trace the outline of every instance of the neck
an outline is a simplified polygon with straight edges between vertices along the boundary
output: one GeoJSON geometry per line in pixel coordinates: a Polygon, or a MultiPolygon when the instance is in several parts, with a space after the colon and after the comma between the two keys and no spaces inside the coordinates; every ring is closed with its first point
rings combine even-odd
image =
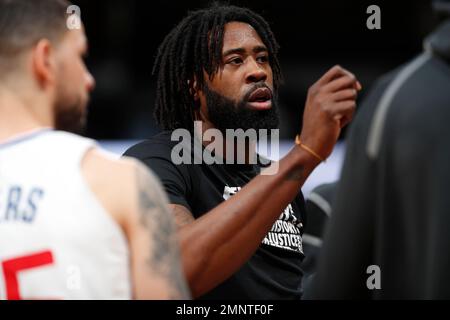
{"type": "Polygon", "coordinates": [[[50,127],[54,126],[50,108],[45,103],[42,97],[37,96],[33,97],[29,97],[21,96],[17,93],[0,86],[0,141],[6,140],[12,137],[23,133],[41,128],[50,127]]]}

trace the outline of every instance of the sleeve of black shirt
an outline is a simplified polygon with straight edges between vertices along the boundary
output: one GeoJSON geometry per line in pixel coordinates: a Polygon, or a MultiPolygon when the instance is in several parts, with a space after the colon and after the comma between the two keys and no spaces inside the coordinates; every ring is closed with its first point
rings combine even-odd
{"type": "Polygon", "coordinates": [[[142,162],[157,175],[163,186],[169,199],[169,203],[174,204],[182,205],[192,211],[189,201],[192,185],[187,167],[183,165],[175,165],[171,160],[171,150],[170,146],[150,141],[146,141],[138,144],[125,151],[124,156],[136,158],[142,162]]]}

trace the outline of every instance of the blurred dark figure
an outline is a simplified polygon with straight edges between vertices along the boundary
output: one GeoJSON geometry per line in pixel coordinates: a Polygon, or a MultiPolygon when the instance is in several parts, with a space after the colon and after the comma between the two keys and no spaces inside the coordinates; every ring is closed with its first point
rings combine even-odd
{"type": "Polygon", "coordinates": [[[324,230],[331,214],[333,200],[337,183],[336,181],[332,183],[323,184],[315,187],[306,200],[305,205],[307,216],[307,222],[305,226],[303,237],[303,246],[305,257],[302,263],[302,269],[304,273],[303,282],[302,284],[305,291],[307,290],[313,278],[317,268],[317,261],[322,246],[324,230]]]}
{"type": "Polygon", "coordinates": [[[450,298],[450,195],[450,15],[450,0],[433,2],[438,12],[444,15],[444,21],[424,42],[424,52],[415,59],[380,79],[361,107],[350,134],[346,159],[341,180],[337,190],[332,216],[319,261],[319,267],[311,291],[305,295],[309,298],[333,299],[339,298],[406,299],[431,299],[450,298]],[[368,289],[378,282],[378,288],[368,289]]]}

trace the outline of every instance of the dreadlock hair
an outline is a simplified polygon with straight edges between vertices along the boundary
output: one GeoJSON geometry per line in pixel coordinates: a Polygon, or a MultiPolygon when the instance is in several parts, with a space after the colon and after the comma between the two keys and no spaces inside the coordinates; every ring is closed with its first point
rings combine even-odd
{"type": "Polygon", "coordinates": [[[221,66],[224,31],[225,23],[236,21],[250,24],[255,30],[268,50],[269,60],[273,73],[274,90],[276,91],[282,79],[281,71],[277,55],[279,46],[267,22],[261,16],[246,8],[214,4],[209,8],[190,12],[164,39],[158,50],[153,70],[153,75],[157,74],[157,89],[154,115],[157,122],[164,130],[172,130],[181,127],[192,131],[196,111],[199,107],[192,97],[192,83],[195,78],[198,89],[203,89],[205,84],[204,73],[205,70],[211,81],[221,66]]]}

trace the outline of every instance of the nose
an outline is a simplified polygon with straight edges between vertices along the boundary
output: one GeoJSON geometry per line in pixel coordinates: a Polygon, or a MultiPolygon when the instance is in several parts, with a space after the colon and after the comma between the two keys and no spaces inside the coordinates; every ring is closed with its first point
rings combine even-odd
{"type": "Polygon", "coordinates": [[[90,72],[86,71],[86,76],[85,74],[86,82],[86,88],[88,92],[90,92],[94,90],[96,83],[94,78],[90,72]]]}
{"type": "Polygon", "coordinates": [[[250,59],[249,66],[249,70],[247,74],[246,79],[247,83],[252,83],[256,82],[265,81],[267,78],[267,73],[265,69],[254,59],[250,59]]]}

